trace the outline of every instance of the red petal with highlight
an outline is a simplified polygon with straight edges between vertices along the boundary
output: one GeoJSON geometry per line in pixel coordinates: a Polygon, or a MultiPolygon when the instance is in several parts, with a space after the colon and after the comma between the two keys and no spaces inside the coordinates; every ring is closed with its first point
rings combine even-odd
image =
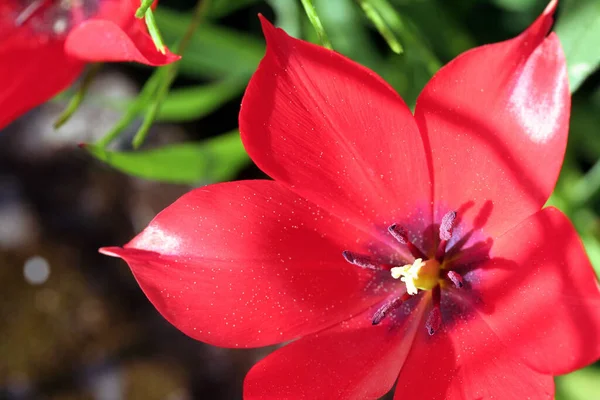
{"type": "Polygon", "coordinates": [[[273,399],[351,399],[362,400],[379,398],[391,389],[408,354],[425,305],[421,304],[401,322],[390,317],[377,326],[371,326],[371,318],[375,309],[371,310],[362,315],[328,330],[298,340],[271,354],[254,366],[247,375],[244,384],[244,400],[273,399]]]}
{"type": "Polygon", "coordinates": [[[440,220],[448,209],[459,209],[472,204],[474,212],[460,217],[470,221],[485,204],[490,213],[484,228],[487,234],[493,237],[498,236],[541,208],[553,190],[563,159],[567,137],[570,103],[565,60],[558,38],[553,33],[546,37],[557,2],[552,2],[531,27],[515,39],[476,48],[461,55],[440,70],[427,85],[418,99],[415,116],[422,131],[429,136],[434,174],[435,220],[440,220]]]}
{"type": "Polygon", "coordinates": [[[367,229],[373,229],[372,221],[377,221],[384,229],[401,218],[422,219],[424,227],[430,223],[430,179],[426,164],[422,139],[410,110],[392,88],[374,73],[337,53],[291,37],[262,18],[263,29],[267,42],[267,52],[250,82],[243,99],[239,122],[244,144],[248,152],[257,165],[271,177],[289,186],[292,190],[342,218],[367,229]]]}
{"type": "Polygon", "coordinates": [[[99,19],[91,19],[76,26],[68,36],[65,45],[65,51],[74,57],[90,62],[119,62],[124,61],[137,62],[153,66],[158,66],[171,63],[180,59],[180,56],[173,54],[167,48],[165,55],[158,51],[141,20],[136,20],[125,30],[112,21],[99,19]]]}
{"type": "Polygon", "coordinates": [[[239,347],[263,346],[285,341],[323,329],[360,312],[381,299],[386,294],[372,294],[369,285],[373,275],[345,262],[341,253],[351,243],[358,245],[364,235],[332,217],[326,212],[302,199],[277,183],[270,181],[244,181],[208,186],[188,193],[159,214],[144,231],[123,248],[104,248],[103,253],[121,257],[129,264],[142,289],[159,312],[168,320],[189,336],[218,346],[239,347]]]}
{"type": "Polygon", "coordinates": [[[542,372],[555,375],[566,373],[589,364],[600,358],[600,293],[596,277],[577,234],[568,219],[557,209],[547,207],[495,241],[492,251],[493,259],[473,272],[473,278],[467,278],[481,298],[473,304],[480,310],[481,316],[512,351],[533,367],[542,372]]]}

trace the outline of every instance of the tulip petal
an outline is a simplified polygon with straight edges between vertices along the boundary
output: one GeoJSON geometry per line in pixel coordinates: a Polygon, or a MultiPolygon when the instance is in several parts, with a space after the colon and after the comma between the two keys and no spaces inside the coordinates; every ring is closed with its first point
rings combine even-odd
{"type": "Polygon", "coordinates": [[[113,21],[98,19],[90,19],[79,24],[70,32],[66,40],[65,49],[68,54],[89,62],[117,62],[126,61],[137,62],[153,66],[158,66],[168,64],[178,60],[180,56],[173,54],[167,48],[165,54],[159,52],[145,29],[141,20],[133,21],[127,29],[123,29],[113,21]]]}
{"type": "Polygon", "coordinates": [[[471,282],[473,290],[480,294],[480,298],[474,304],[491,328],[513,352],[538,371],[554,375],[570,372],[600,359],[600,291],[596,277],[577,234],[568,219],[557,209],[547,208],[534,215],[499,239],[493,244],[491,260],[464,277],[471,282]]]}
{"type": "Polygon", "coordinates": [[[516,399],[553,399],[554,385],[552,377],[535,371],[512,357],[501,340],[471,308],[468,303],[461,303],[461,298],[452,298],[445,295],[442,301],[443,320],[441,329],[431,337],[423,326],[417,331],[411,351],[399,375],[394,399],[462,400],[485,399],[511,400],[516,399]]]}
{"type": "Polygon", "coordinates": [[[170,322],[191,337],[214,345],[230,347],[246,347],[263,346],[290,340],[326,328],[361,312],[381,299],[386,293],[376,293],[377,285],[373,275],[345,261],[341,252],[351,244],[360,244],[363,235],[277,183],[270,181],[243,181],[207,186],[188,193],[160,213],[147,228],[123,248],[107,248],[100,250],[105,254],[121,257],[128,263],[141,288],[159,312],[170,322]]]}
{"type": "Polygon", "coordinates": [[[63,50],[63,41],[57,40],[38,41],[24,36],[16,35],[4,41],[0,47],[0,88],[0,130],[15,119],[31,109],[45,102],[72,84],[83,70],[85,63],[67,56],[63,50]]]}
{"type": "MultiPolygon", "coordinates": [[[[557,2],[553,0],[543,14],[523,33],[512,40],[476,48],[461,55],[440,70],[426,86],[417,101],[415,116],[421,130],[428,135],[434,176],[435,220],[439,221],[449,209],[459,209],[470,203],[476,212],[489,202],[491,211],[484,228],[488,235],[495,237],[505,232],[541,208],[553,189],[563,160],[567,137],[570,103],[565,59],[557,36],[553,33],[546,37],[557,2]]],[[[467,216],[466,220],[475,218],[475,212],[467,216]]]]}
{"type": "Polygon", "coordinates": [[[239,120],[243,143],[253,161],[266,173],[304,197],[344,219],[359,225],[376,223],[385,228],[401,217],[421,219],[425,227],[431,222],[430,211],[430,178],[425,159],[422,139],[410,110],[392,88],[371,71],[336,53],[306,42],[294,39],[262,18],[263,29],[267,43],[266,54],[250,82],[243,99],[239,120]]]}
{"type": "Polygon", "coordinates": [[[320,333],[302,338],[274,352],[255,365],[247,375],[244,384],[244,400],[273,399],[353,399],[362,400],[379,398],[391,389],[406,358],[423,312],[424,306],[422,301],[409,315],[402,320],[384,319],[382,323],[376,326],[371,325],[371,318],[374,310],[370,310],[364,314],[320,333]]]}

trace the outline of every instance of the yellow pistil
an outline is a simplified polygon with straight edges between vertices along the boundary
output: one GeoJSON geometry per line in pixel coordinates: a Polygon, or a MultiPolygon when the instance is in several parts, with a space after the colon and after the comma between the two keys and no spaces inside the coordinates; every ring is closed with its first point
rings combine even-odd
{"type": "Polygon", "coordinates": [[[422,290],[431,290],[438,284],[440,268],[440,263],[434,259],[423,261],[420,257],[414,261],[414,264],[407,264],[403,266],[395,267],[390,270],[393,278],[396,279],[400,278],[406,285],[407,291],[408,294],[413,295],[417,294],[419,289],[422,290]]]}

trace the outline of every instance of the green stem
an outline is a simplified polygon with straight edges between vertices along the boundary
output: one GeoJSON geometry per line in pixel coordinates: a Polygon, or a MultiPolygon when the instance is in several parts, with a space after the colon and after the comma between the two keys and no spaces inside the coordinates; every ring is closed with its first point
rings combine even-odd
{"type": "Polygon", "coordinates": [[[409,50],[418,53],[418,57],[423,61],[430,75],[435,74],[441,68],[442,64],[426,43],[421,39],[418,31],[410,23],[405,23],[391,4],[386,0],[367,0],[377,11],[390,29],[395,32],[409,50]]]}
{"type": "Polygon", "coordinates": [[[123,130],[129,126],[142,111],[145,105],[152,97],[156,92],[163,77],[164,70],[160,68],[157,68],[145,84],[137,98],[130,105],[125,113],[121,118],[103,138],[96,142],[96,145],[100,147],[105,148],[116,139],[123,130]]]}
{"type": "MultiPolygon", "coordinates": [[[[176,71],[165,70],[166,77],[161,81],[156,92],[154,94],[154,99],[145,112],[142,124],[136,133],[132,141],[132,145],[134,149],[138,149],[142,145],[146,138],[152,125],[156,118],[162,104],[176,75],[176,71]]],[[[160,68],[166,68],[165,66],[160,68]]]]}
{"type": "Polygon", "coordinates": [[[141,2],[141,6],[137,9],[135,14],[136,18],[140,19],[144,17],[146,14],[147,10],[149,10],[152,5],[154,1],[155,0],[142,0],[141,2]]]}
{"type": "Polygon", "coordinates": [[[311,0],[301,0],[302,4],[311,24],[314,28],[316,32],[323,47],[330,49],[332,49],[332,46],[326,34],[322,24],[318,16],[315,8],[311,0]]]}
{"type": "MultiPolygon", "coordinates": [[[[132,145],[134,149],[139,148],[145,140],[153,123],[157,116],[163,101],[168,93],[171,86],[177,75],[179,67],[179,61],[165,66],[161,67],[165,75],[154,93],[154,98],[144,116],[142,124],[133,138],[132,145]]],[[[197,3],[192,19],[183,37],[175,47],[178,54],[183,54],[188,46],[195,31],[196,31],[209,7],[209,0],[202,0],[197,3]]]]}
{"type": "Polygon", "coordinates": [[[395,36],[394,33],[388,26],[371,0],[357,0],[363,11],[367,17],[372,21],[376,28],[382,36],[386,41],[391,49],[397,54],[401,54],[403,51],[401,44],[395,36]]]}
{"type": "Polygon", "coordinates": [[[96,63],[91,65],[89,69],[84,76],[80,86],[78,90],[70,100],[66,108],[65,109],[54,123],[54,129],[57,129],[64,125],[72,116],[77,110],[83,101],[88,89],[98,72],[102,68],[102,63],[96,63]]]}
{"type": "Polygon", "coordinates": [[[149,7],[145,12],[145,21],[150,35],[158,51],[162,53],[162,54],[166,54],[166,47],[157,25],[154,15],[151,9],[149,7]]]}

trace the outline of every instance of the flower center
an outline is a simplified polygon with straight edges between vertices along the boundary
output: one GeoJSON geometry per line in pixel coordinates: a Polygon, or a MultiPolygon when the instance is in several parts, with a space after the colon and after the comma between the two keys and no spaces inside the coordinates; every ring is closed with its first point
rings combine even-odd
{"type": "Polygon", "coordinates": [[[391,276],[395,279],[399,278],[406,284],[407,292],[411,295],[417,294],[419,289],[422,290],[432,290],[438,283],[440,272],[440,263],[434,259],[424,261],[420,258],[417,258],[413,264],[407,264],[403,266],[395,267],[391,268],[391,276]]]}
{"type": "Polygon", "coordinates": [[[342,254],[348,263],[370,270],[388,270],[393,279],[399,279],[404,283],[406,291],[401,294],[393,296],[377,310],[372,319],[374,325],[379,324],[387,315],[395,310],[413,296],[419,295],[422,291],[432,291],[432,307],[426,322],[427,330],[431,336],[441,327],[442,317],[440,307],[441,291],[447,281],[457,288],[463,288],[463,278],[459,273],[449,268],[444,262],[448,241],[451,239],[457,215],[455,211],[446,214],[442,219],[439,229],[439,243],[435,252],[435,256],[430,258],[420,249],[409,240],[406,230],[397,224],[391,225],[388,229],[389,233],[402,245],[404,245],[414,258],[414,262],[401,265],[394,265],[374,259],[367,255],[355,253],[346,250],[342,254]]]}

